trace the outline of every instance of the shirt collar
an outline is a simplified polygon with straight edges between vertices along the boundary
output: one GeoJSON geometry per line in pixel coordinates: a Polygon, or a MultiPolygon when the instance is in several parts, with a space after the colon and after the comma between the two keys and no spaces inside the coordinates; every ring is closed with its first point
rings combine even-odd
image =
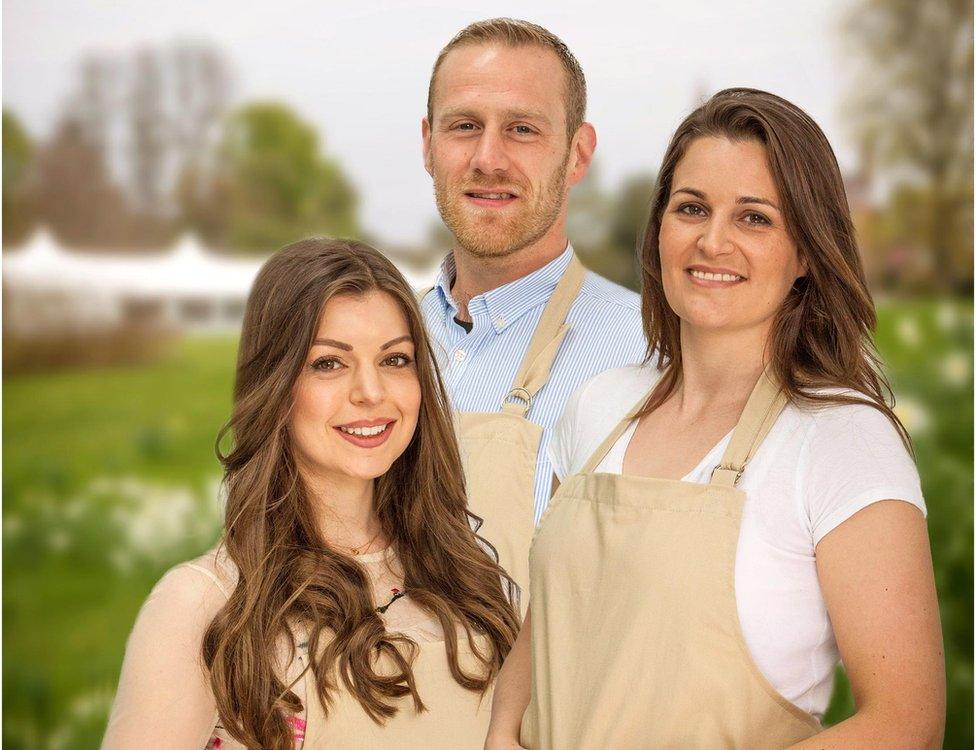
{"type": "MultiPolygon", "coordinates": [[[[496,332],[500,332],[528,311],[547,301],[570,263],[573,255],[573,248],[568,242],[565,251],[542,267],[525,276],[472,298],[468,304],[469,313],[473,320],[482,315],[487,316],[496,332]]],[[[439,289],[442,299],[452,317],[456,315],[458,308],[450,292],[450,287],[457,272],[452,252],[442,261],[434,287],[439,289]]]]}

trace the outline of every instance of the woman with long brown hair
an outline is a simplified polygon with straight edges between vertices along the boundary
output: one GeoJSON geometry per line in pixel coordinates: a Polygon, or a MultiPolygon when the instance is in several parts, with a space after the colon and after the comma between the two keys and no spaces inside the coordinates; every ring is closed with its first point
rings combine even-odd
{"type": "Polygon", "coordinates": [[[553,441],[552,458],[560,484],[532,543],[530,613],[499,677],[487,747],[573,748],[938,748],[942,738],[945,693],[941,635],[921,491],[907,434],[893,411],[872,339],[875,320],[837,162],[824,134],[806,113],[779,97],[749,88],[720,91],[683,121],[666,151],[641,247],[643,323],[649,346],[646,364],[602,373],[585,384],[568,404],[553,441]],[[844,662],[857,706],[854,716],[828,729],[821,727],[839,657],[844,662]]]}
{"type": "Polygon", "coordinates": [[[447,399],[411,289],[387,258],[361,243],[313,239],[287,246],[265,262],[248,299],[238,356],[233,414],[222,434],[233,438],[229,451],[219,454],[225,470],[226,511],[224,536],[214,552],[174,568],[160,581],[141,610],[128,644],[117,696],[103,744],[104,748],[255,748],[283,750],[299,747],[396,748],[480,747],[485,736],[492,683],[519,627],[509,580],[473,532],[447,399]]]}

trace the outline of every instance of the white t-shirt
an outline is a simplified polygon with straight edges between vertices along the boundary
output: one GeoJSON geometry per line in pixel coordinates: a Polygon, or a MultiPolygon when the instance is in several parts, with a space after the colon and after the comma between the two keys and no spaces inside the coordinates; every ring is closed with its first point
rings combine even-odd
{"type": "MultiPolygon", "coordinates": [[[[884,415],[868,405],[842,405],[802,409],[788,403],[737,484],[746,494],[736,558],[735,588],[739,618],[746,644],[757,666],[774,687],[792,703],[821,719],[830,699],[833,673],[839,655],[816,572],[815,546],[831,530],[871,503],[889,498],[907,501],[926,513],[917,470],[894,427],[884,415]]],[[[572,395],[555,429],[549,452],[554,471],[560,479],[577,472],[634,404],[649,391],[659,375],[655,367],[646,365],[611,369],[590,379],[572,395]]],[[[729,432],[682,481],[706,484],[732,438],[729,432]]],[[[637,425],[634,421],[595,469],[603,473],[621,473],[624,454],[637,425]]]]}

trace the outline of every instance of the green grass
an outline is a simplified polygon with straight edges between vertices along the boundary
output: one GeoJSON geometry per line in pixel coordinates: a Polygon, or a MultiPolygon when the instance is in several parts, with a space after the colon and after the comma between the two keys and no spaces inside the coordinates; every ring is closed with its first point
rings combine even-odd
{"type": "MultiPolygon", "coordinates": [[[[153,365],[6,378],[4,382],[4,520],[3,741],[7,748],[97,748],[127,635],[141,602],[158,576],[173,563],[204,551],[214,540],[219,521],[213,481],[220,473],[213,449],[214,435],[229,414],[236,342],[229,339],[186,339],[168,359],[153,365]]],[[[972,625],[973,495],[972,304],[913,301],[881,305],[878,342],[915,445],[925,492],[947,652],[949,696],[946,748],[972,748],[972,625]]],[[[849,690],[841,673],[828,719],[838,721],[853,710],[849,690]]]]}

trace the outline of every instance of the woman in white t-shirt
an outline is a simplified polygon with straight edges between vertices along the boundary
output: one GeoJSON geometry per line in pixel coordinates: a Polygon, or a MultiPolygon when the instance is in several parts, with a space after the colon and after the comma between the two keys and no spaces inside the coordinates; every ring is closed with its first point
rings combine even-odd
{"type": "Polygon", "coordinates": [[[698,747],[784,748],[940,747],[944,723],[944,670],[940,626],[920,486],[904,428],[891,409],[871,337],[875,320],[836,159],[821,130],[805,113],[777,96],[746,88],[718,92],[681,123],[665,155],[640,254],[648,364],[603,372],[583,385],[569,402],[550,446],[558,486],[532,546],[530,613],[498,679],[487,748],[698,747]],[[845,664],[856,702],[855,716],[828,729],[820,727],[839,657],[845,664]]]}

